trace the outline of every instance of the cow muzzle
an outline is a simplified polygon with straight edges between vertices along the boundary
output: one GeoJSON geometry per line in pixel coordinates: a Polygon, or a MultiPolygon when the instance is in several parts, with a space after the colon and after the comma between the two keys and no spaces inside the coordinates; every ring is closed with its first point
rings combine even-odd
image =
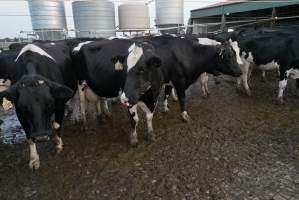
{"type": "Polygon", "coordinates": [[[129,102],[129,100],[126,96],[124,92],[123,92],[120,98],[121,104],[122,104],[127,107],[130,107],[131,106],[129,102]]]}

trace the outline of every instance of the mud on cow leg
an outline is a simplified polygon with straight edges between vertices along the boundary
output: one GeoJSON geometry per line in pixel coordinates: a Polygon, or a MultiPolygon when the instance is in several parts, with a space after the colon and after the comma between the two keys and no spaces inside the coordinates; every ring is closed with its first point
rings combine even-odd
{"type": "Polygon", "coordinates": [[[39,155],[38,155],[36,147],[36,143],[31,140],[33,139],[28,139],[27,142],[29,146],[30,156],[29,167],[34,170],[35,170],[39,169],[40,165],[39,155]]]}
{"type": "Polygon", "coordinates": [[[137,130],[136,131],[139,119],[137,111],[137,105],[135,105],[128,109],[128,111],[131,123],[132,131],[130,137],[130,142],[131,146],[136,147],[138,143],[138,139],[137,130]]]}

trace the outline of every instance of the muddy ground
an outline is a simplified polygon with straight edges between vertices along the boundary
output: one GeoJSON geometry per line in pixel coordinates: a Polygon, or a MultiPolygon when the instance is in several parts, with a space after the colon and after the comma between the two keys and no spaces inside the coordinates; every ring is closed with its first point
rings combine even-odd
{"type": "MultiPolygon", "coordinates": [[[[36,200],[73,199],[147,199],[151,200],[166,199],[172,200],[195,199],[243,200],[247,199],[262,200],[299,200],[299,101],[295,96],[296,89],[294,81],[290,81],[285,94],[286,105],[278,105],[275,100],[278,82],[274,74],[269,74],[267,83],[262,83],[256,74],[251,82],[253,97],[248,97],[235,91],[233,79],[226,77],[220,78],[221,84],[215,84],[214,80],[210,78],[209,85],[211,94],[208,99],[202,99],[198,85],[192,87],[189,92],[188,105],[188,111],[193,120],[188,124],[183,123],[179,117],[179,107],[177,102],[170,101],[170,110],[169,114],[163,114],[160,107],[157,111],[153,123],[158,138],[156,142],[150,143],[144,140],[145,122],[144,117],[138,130],[140,142],[137,148],[130,147],[128,141],[130,127],[126,111],[117,104],[110,106],[113,116],[111,120],[107,120],[98,125],[91,112],[89,116],[89,129],[86,134],[80,131],[81,125],[73,125],[70,121],[66,121],[63,138],[65,146],[64,151],[57,156],[52,143],[43,143],[38,146],[41,162],[40,170],[33,171],[28,168],[29,150],[25,143],[17,144],[0,144],[0,199],[32,199],[36,200]]],[[[16,126],[15,131],[20,130],[16,126]]]]}

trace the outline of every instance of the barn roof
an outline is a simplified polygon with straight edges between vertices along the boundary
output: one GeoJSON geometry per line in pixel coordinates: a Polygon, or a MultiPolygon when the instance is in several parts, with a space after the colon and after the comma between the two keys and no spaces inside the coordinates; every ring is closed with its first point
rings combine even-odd
{"type": "Polygon", "coordinates": [[[191,10],[191,18],[196,18],[205,17],[209,16],[222,15],[222,13],[233,13],[244,12],[248,11],[265,9],[269,8],[286,6],[291,5],[299,4],[299,0],[229,0],[227,1],[218,3],[205,7],[193,10],[191,10]]]}

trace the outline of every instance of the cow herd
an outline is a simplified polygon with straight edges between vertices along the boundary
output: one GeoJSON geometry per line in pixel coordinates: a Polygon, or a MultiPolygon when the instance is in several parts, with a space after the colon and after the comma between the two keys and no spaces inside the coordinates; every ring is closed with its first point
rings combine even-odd
{"type": "Polygon", "coordinates": [[[130,142],[134,147],[138,142],[137,128],[139,120],[137,110],[138,106],[146,113],[147,131],[147,139],[151,141],[156,140],[152,124],[153,115],[157,104],[159,95],[163,90],[163,111],[168,112],[168,99],[171,95],[179,101],[181,112],[181,119],[187,123],[190,119],[186,106],[186,96],[185,91],[195,82],[200,79],[202,86],[202,92],[205,97],[209,94],[207,82],[208,74],[217,75],[223,74],[236,77],[237,89],[241,91],[243,86],[247,94],[251,95],[248,81],[253,67],[261,68],[263,80],[266,80],[265,71],[270,70],[277,70],[279,77],[278,101],[283,102],[283,92],[286,87],[288,79],[297,79],[297,86],[299,89],[299,39],[298,28],[280,28],[278,29],[245,29],[229,33],[209,34],[204,37],[196,35],[172,36],[174,35],[152,36],[124,39],[115,38],[107,39],[102,38],[94,39],[81,38],[58,41],[37,41],[24,45],[18,45],[8,50],[0,50],[0,78],[4,84],[11,81],[11,85],[1,84],[0,99],[13,102],[17,116],[26,134],[30,152],[29,168],[36,169],[40,168],[40,161],[36,146],[38,142],[53,139],[58,152],[62,151],[63,145],[61,130],[66,108],[71,112],[75,105],[74,96],[78,90],[80,101],[80,108],[84,127],[86,127],[86,115],[85,111],[87,102],[91,102],[95,105],[98,116],[104,115],[111,116],[107,101],[110,99],[119,97],[121,104],[127,108],[131,124],[130,142]]]}

